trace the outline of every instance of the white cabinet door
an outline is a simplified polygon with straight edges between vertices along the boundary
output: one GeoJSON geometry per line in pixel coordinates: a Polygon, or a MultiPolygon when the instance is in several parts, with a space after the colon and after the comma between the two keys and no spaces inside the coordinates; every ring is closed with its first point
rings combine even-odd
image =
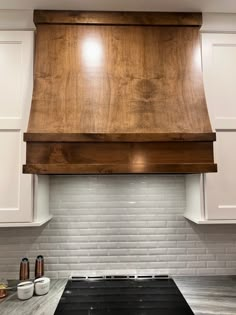
{"type": "Polygon", "coordinates": [[[33,31],[0,31],[0,222],[31,222],[33,218],[32,205],[32,176],[28,175],[22,174],[22,165],[25,159],[25,145],[23,141],[23,133],[26,129],[28,120],[32,91],[32,75],[33,53],[33,31]]]}
{"type": "Polygon", "coordinates": [[[213,219],[218,220],[236,219],[236,134],[236,34],[202,34],[202,41],[203,70],[205,90],[209,112],[212,124],[217,133],[215,146],[215,160],[218,165],[218,174],[205,174],[205,217],[209,220],[213,219]]]}
{"type": "Polygon", "coordinates": [[[202,34],[202,48],[204,83],[208,107],[212,124],[217,131],[222,130],[229,130],[236,129],[236,90],[235,86],[236,78],[236,34],[202,34]]]}
{"type": "Polygon", "coordinates": [[[217,133],[217,143],[215,146],[215,158],[217,162],[218,166],[218,173],[206,174],[205,177],[205,213],[206,219],[214,219],[231,220],[236,219],[236,157],[233,151],[236,147],[236,131],[229,132],[227,131],[222,131],[217,133]]]}

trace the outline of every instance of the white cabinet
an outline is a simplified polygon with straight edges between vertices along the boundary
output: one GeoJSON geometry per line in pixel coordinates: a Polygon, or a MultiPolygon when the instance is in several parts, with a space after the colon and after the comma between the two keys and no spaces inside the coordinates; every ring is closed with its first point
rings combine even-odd
{"type": "Polygon", "coordinates": [[[22,174],[22,165],[25,155],[25,146],[23,142],[23,133],[26,127],[28,117],[30,96],[32,92],[32,86],[30,78],[32,77],[33,32],[13,31],[0,31],[0,153],[0,222],[32,222],[32,176],[22,174]]]}
{"type": "Polygon", "coordinates": [[[206,219],[211,220],[227,220],[236,219],[236,160],[235,156],[236,152],[236,89],[235,85],[236,81],[236,34],[203,34],[202,38],[204,82],[208,106],[210,113],[212,124],[217,133],[217,140],[215,144],[215,159],[218,165],[218,173],[205,175],[205,207],[206,219]]]}
{"type": "Polygon", "coordinates": [[[198,201],[198,205],[194,211],[191,202],[194,195],[189,189],[189,200],[187,200],[187,206],[186,217],[198,223],[236,223],[236,126],[236,34],[202,34],[202,54],[204,83],[207,102],[212,126],[216,131],[216,142],[214,145],[215,160],[218,166],[218,172],[206,174],[201,178],[193,175],[186,178],[186,186],[191,185],[193,181],[198,188],[200,193],[204,196],[203,201],[198,201]]]}
{"type": "MultiPolygon", "coordinates": [[[[25,144],[23,141],[23,133],[27,127],[29,113],[32,95],[33,69],[33,55],[34,35],[34,31],[0,31],[0,225],[5,226],[4,224],[11,223],[19,224],[34,222],[35,225],[39,225],[39,217],[43,221],[47,216],[43,209],[43,217],[39,212],[39,203],[36,189],[34,195],[34,189],[40,179],[34,179],[32,175],[22,174],[22,166],[25,161],[25,144]],[[33,200],[34,196],[37,199],[33,200]]],[[[46,184],[46,178],[41,180],[46,184]]]]}
{"type": "Polygon", "coordinates": [[[235,104],[236,100],[236,90],[235,86],[236,78],[236,34],[202,34],[202,53],[203,71],[205,91],[207,100],[207,103],[213,128],[217,131],[224,130],[236,130],[236,108],[235,104]]]}
{"type": "Polygon", "coordinates": [[[234,152],[236,145],[236,131],[223,131],[217,132],[217,143],[215,146],[215,158],[217,162],[218,166],[218,173],[205,175],[205,205],[206,219],[215,219],[220,220],[224,219],[227,220],[236,219],[236,158],[234,152]]]}

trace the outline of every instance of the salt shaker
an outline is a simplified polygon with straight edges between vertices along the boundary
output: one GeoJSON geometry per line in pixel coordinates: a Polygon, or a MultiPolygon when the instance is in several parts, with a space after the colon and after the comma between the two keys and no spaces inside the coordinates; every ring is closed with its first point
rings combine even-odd
{"type": "Polygon", "coordinates": [[[28,257],[27,259],[26,257],[22,259],[20,265],[20,271],[19,278],[21,281],[28,280],[29,280],[30,275],[29,262],[28,257]]]}
{"type": "Polygon", "coordinates": [[[40,256],[37,256],[35,263],[35,279],[40,278],[44,276],[44,259],[42,255],[38,255],[40,256]]]}

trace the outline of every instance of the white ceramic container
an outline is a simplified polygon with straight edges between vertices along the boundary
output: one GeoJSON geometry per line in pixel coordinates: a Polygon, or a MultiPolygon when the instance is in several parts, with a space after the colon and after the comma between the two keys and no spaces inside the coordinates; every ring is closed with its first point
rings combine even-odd
{"type": "Polygon", "coordinates": [[[34,283],[30,281],[24,281],[26,282],[21,282],[21,283],[17,285],[17,293],[18,299],[22,300],[26,300],[31,298],[33,296],[34,292],[34,283]]]}
{"type": "Polygon", "coordinates": [[[44,295],[48,293],[50,288],[50,279],[46,277],[42,277],[40,278],[39,278],[34,281],[35,289],[35,294],[38,295],[44,295]]]}

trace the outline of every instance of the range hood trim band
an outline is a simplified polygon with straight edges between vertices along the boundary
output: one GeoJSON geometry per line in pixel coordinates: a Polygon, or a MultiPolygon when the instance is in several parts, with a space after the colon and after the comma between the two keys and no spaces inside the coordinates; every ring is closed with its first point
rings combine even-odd
{"type": "Polygon", "coordinates": [[[94,164],[90,165],[86,164],[29,164],[23,166],[24,173],[29,174],[52,175],[93,175],[100,174],[98,175],[121,174],[175,174],[189,174],[202,173],[217,172],[217,165],[209,163],[187,164],[181,164],[149,164],[148,168],[142,164],[136,165],[136,167],[132,167],[132,172],[130,171],[130,167],[125,164],[103,165],[105,164],[94,164]]]}
{"type": "Polygon", "coordinates": [[[194,13],[184,12],[143,12],[101,11],[87,11],[43,10],[34,10],[34,22],[36,25],[41,24],[73,24],[77,25],[81,24],[88,25],[136,25],[157,26],[194,26],[198,27],[202,25],[202,14],[198,12],[194,13]]]}
{"type": "Polygon", "coordinates": [[[156,133],[122,134],[116,133],[112,134],[100,133],[41,133],[24,133],[24,141],[31,142],[95,142],[157,142],[166,142],[197,141],[205,141],[209,142],[216,141],[216,132],[210,133],[156,133]]]}

